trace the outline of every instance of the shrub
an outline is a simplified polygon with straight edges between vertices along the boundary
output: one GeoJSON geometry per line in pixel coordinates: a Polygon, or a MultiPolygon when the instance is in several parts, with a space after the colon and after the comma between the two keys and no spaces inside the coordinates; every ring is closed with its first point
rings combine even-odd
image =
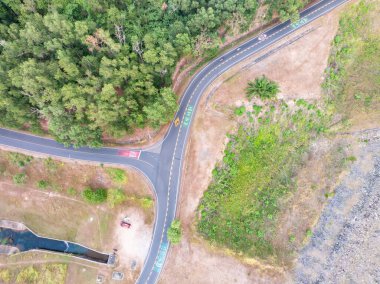
{"type": "Polygon", "coordinates": [[[77,190],[74,188],[73,187],[69,187],[67,190],[67,193],[72,196],[78,195],[77,194],[77,190]]]}
{"type": "Polygon", "coordinates": [[[15,165],[21,168],[26,166],[28,164],[33,160],[33,157],[21,154],[21,153],[14,152],[10,152],[9,154],[8,152],[8,157],[10,162],[15,165]]]}
{"type": "Polygon", "coordinates": [[[173,220],[170,227],[167,232],[167,237],[169,241],[173,244],[178,244],[181,240],[182,232],[181,228],[181,224],[179,220],[173,220]]]}
{"type": "Polygon", "coordinates": [[[3,269],[5,270],[0,270],[0,282],[3,283],[10,283],[11,279],[11,274],[9,270],[3,269]]]}
{"type": "Polygon", "coordinates": [[[13,182],[18,185],[25,184],[27,177],[24,173],[18,173],[20,174],[15,174],[13,177],[13,182]]]}
{"type": "Polygon", "coordinates": [[[114,182],[119,184],[123,184],[127,182],[127,177],[126,173],[123,169],[115,168],[107,168],[106,171],[108,175],[111,179],[114,182]]]}
{"type": "Polygon", "coordinates": [[[84,200],[91,204],[99,204],[105,202],[107,199],[107,190],[102,188],[94,189],[88,187],[82,192],[82,196],[84,200]]]}
{"type": "Polygon", "coordinates": [[[58,163],[55,161],[50,157],[48,157],[48,158],[44,160],[44,165],[47,171],[48,171],[52,173],[56,172],[58,168],[58,163]]]}
{"type": "Polygon", "coordinates": [[[37,183],[37,187],[40,189],[45,189],[49,186],[49,182],[45,180],[39,180],[37,183]]]}
{"type": "Polygon", "coordinates": [[[241,107],[237,107],[234,112],[236,114],[234,115],[240,116],[244,114],[246,110],[245,106],[239,106],[241,107]]]}
{"type": "Polygon", "coordinates": [[[139,204],[140,202],[141,207],[145,208],[149,208],[152,207],[153,203],[153,200],[149,197],[144,197],[139,199],[139,204]]]}
{"type": "Polygon", "coordinates": [[[109,189],[107,193],[107,202],[109,206],[110,207],[112,208],[122,203],[126,200],[125,192],[121,189],[117,189],[111,188],[113,189],[109,189]]]}
{"type": "Polygon", "coordinates": [[[16,279],[16,283],[34,283],[38,280],[39,276],[39,272],[32,266],[29,266],[29,267],[22,269],[19,274],[18,274],[16,279]]]}
{"type": "Polygon", "coordinates": [[[273,81],[270,80],[264,76],[260,77],[255,79],[255,80],[248,83],[248,87],[246,88],[246,92],[248,99],[252,99],[253,96],[256,96],[262,99],[269,99],[273,98],[277,95],[279,91],[279,87],[277,83],[273,81]]]}

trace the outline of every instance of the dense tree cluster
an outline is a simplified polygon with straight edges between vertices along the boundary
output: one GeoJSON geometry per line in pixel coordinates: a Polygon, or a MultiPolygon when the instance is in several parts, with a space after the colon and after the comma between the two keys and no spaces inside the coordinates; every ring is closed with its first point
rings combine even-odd
{"type": "Polygon", "coordinates": [[[152,0],[1,0],[0,7],[0,125],[21,128],[38,129],[41,119],[47,120],[50,133],[54,135],[57,140],[66,144],[99,146],[103,134],[119,137],[136,128],[147,126],[157,127],[167,122],[172,116],[177,107],[176,98],[171,89],[171,76],[177,60],[184,55],[197,55],[210,46],[210,42],[215,42],[217,29],[232,18],[245,19],[244,23],[250,23],[259,4],[257,0],[170,0],[166,1],[152,0]]]}

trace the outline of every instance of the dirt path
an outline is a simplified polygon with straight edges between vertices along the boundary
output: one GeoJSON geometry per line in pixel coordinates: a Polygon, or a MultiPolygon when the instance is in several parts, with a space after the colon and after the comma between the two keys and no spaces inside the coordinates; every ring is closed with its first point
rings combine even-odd
{"type": "Polygon", "coordinates": [[[334,196],[326,207],[315,229],[310,243],[301,251],[299,259],[295,269],[295,283],[380,283],[380,277],[380,157],[380,139],[376,141],[361,145],[358,157],[358,161],[354,163],[349,174],[340,185],[336,188],[334,196]]]}

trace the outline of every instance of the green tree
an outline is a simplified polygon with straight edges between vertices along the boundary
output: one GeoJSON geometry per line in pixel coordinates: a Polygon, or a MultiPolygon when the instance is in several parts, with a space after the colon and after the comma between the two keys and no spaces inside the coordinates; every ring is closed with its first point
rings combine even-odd
{"type": "Polygon", "coordinates": [[[262,99],[269,99],[273,98],[277,95],[279,91],[279,87],[277,83],[273,81],[270,80],[264,76],[260,76],[262,77],[257,78],[253,81],[248,82],[248,87],[246,88],[246,92],[248,99],[252,99],[252,97],[256,96],[262,99]]]}
{"type": "Polygon", "coordinates": [[[182,233],[181,223],[180,220],[175,219],[171,224],[171,225],[168,229],[167,234],[168,240],[173,244],[177,244],[181,241],[182,233]]]}

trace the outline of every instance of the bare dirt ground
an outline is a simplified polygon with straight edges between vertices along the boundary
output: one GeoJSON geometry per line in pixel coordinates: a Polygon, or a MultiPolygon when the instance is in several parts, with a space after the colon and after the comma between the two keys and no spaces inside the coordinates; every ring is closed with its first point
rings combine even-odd
{"type": "MultiPolygon", "coordinates": [[[[197,206],[211,179],[211,172],[216,162],[222,158],[226,140],[226,133],[230,132],[237,124],[236,118],[233,114],[233,109],[237,106],[248,103],[245,97],[245,89],[247,82],[263,74],[279,83],[281,91],[280,97],[286,100],[302,98],[313,100],[319,99],[321,95],[320,86],[323,80],[323,73],[326,66],[330,48],[330,43],[336,32],[340,9],[320,19],[296,33],[300,34],[313,26],[314,30],[290,45],[283,48],[276,53],[244,70],[243,67],[249,65],[259,56],[265,54],[268,50],[262,52],[257,56],[247,59],[214,82],[202,99],[193,122],[191,139],[188,147],[181,192],[179,212],[179,217],[183,224],[184,232],[182,242],[171,250],[162,275],[161,283],[282,283],[290,281],[289,274],[282,268],[263,265],[253,259],[244,259],[229,252],[211,248],[197,236],[194,225],[197,206]]],[[[292,39],[296,35],[292,35],[269,49],[272,49],[292,39]]],[[[284,232],[288,238],[288,232],[284,232]]]]}
{"type": "MultiPolygon", "coordinates": [[[[152,232],[154,213],[154,206],[146,207],[142,202],[148,198],[152,198],[152,194],[144,178],[134,170],[126,170],[127,181],[123,184],[118,184],[110,178],[104,167],[50,160],[47,164],[46,159],[34,158],[29,163],[22,167],[11,162],[9,152],[0,151],[0,218],[22,222],[36,233],[43,236],[73,241],[103,252],[111,253],[114,248],[118,250],[118,261],[115,269],[125,272],[125,283],[133,282],[137,278],[148,251],[152,232]],[[81,191],[87,186],[94,188],[120,188],[124,190],[128,200],[123,204],[110,209],[107,205],[92,205],[85,202],[81,196],[81,191]],[[25,184],[15,185],[12,179],[17,173],[25,173],[27,177],[25,184]],[[120,220],[126,216],[130,218],[132,225],[131,229],[120,228],[120,220]],[[37,182],[42,180],[48,181],[49,186],[45,189],[38,189],[37,182]],[[69,191],[71,187],[75,192],[69,191]]],[[[1,258],[0,265],[12,262],[12,258],[1,258]]],[[[94,277],[90,282],[76,281],[70,276],[74,283],[95,283],[94,277]]],[[[88,275],[78,267],[76,275],[88,275]]],[[[110,276],[111,270],[105,269],[105,275],[110,276]]],[[[35,260],[44,259],[42,252],[35,260]]],[[[73,269],[69,267],[69,272],[73,269]]]]}

